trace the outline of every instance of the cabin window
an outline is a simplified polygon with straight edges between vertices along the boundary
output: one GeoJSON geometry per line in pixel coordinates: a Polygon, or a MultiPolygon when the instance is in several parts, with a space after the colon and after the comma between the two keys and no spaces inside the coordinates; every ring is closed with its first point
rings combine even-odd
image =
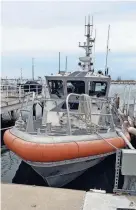
{"type": "Polygon", "coordinates": [[[97,95],[98,97],[103,96],[107,95],[106,94],[107,86],[107,82],[103,82],[99,81],[101,82],[97,81],[98,82],[94,81],[92,82],[90,82],[89,85],[89,94],[90,96],[94,96],[97,95]]]}
{"type": "Polygon", "coordinates": [[[73,93],[80,94],[85,93],[85,82],[83,81],[69,81],[71,80],[67,81],[67,94],[73,93]]]}
{"type": "Polygon", "coordinates": [[[53,95],[57,95],[60,99],[62,95],[64,95],[63,81],[61,80],[49,80],[48,82],[50,93],[53,95]]]}

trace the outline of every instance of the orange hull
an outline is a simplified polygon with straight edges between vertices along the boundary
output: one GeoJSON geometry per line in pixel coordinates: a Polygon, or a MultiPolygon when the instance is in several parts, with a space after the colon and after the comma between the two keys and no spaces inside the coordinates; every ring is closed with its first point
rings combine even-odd
{"type": "MultiPolygon", "coordinates": [[[[7,147],[23,159],[28,161],[41,162],[52,162],[68,160],[78,158],[103,154],[115,151],[115,149],[110,145],[108,143],[101,139],[102,140],[85,141],[75,141],[67,143],[56,143],[46,144],[34,143],[26,141],[17,137],[10,132],[10,130],[7,130],[4,134],[4,141],[7,147]]],[[[109,138],[105,140],[107,141],[113,145],[118,148],[122,148],[126,145],[124,141],[121,137],[115,137],[113,138],[109,138]]],[[[130,141],[130,136],[127,135],[127,138],[128,136],[130,141]]]]}

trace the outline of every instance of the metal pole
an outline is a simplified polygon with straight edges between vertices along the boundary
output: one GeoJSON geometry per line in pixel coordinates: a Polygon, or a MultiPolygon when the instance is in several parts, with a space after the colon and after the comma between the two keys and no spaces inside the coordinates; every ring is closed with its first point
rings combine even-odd
{"type": "Polygon", "coordinates": [[[34,58],[32,58],[32,80],[34,80],[34,58]]]}
{"type": "Polygon", "coordinates": [[[21,99],[21,84],[19,87],[19,102],[21,99]]]}
{"type": "Polygon", "coordinates": [[[95,36],[94,41],[95,39],[94,44],[94,59],[93,66],[95,70],[95,49],[96,37],[96,28],[95,30],[95,36]]]}
{"type": "Polygon", "coordinates": [[[21,69],[21,83],[22,81],[22,67],[21,69]]]}
{"type": "Polygon", "coordinates": [[[107,71],[107,62],[108,58],[109,46],[109,34],[110,30],[110,26],[109,24],[108,31],[108,36],[107,41],[107,45],[106,58],[105,70],[107,71]]]}
{"type": "Polygon", "coordinates": [[[85,17],[85,37],[86,35],[86,15],[85,17]]]}
{"type": "Polygon", "coordinates": [[[67,57],[66,55],[65,67],[65,72],[67,72],[67,57]]]}
{"type": "Polygon", "coordinates": [[[93,30],[93,15],[92,17],[92,25],[91,36],[92,38],[93,30]]]}
{"type": "Polygon", "coordinates": [[[59,54],[59,71],[58,71],[60,74],[60,51],[59,54]]]}

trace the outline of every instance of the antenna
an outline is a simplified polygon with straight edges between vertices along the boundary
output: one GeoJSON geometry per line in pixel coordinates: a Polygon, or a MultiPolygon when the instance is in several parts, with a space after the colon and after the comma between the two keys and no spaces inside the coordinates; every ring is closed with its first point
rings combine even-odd
{"type": "Polygon", "coordinates": [[[109,45],[109,36],[110,30],[110,26],[109,24],[108,31],[107,44],[106,58],[105,70],[107,73],[107,63],[108,59],[109,45]]]}
{"type": "Polygon", "coordinates": [[[92,17],[92,26],[91,35],[92,37],[93,31],[93,15],[92,17]]]}
{"type": "Polygon", "coordinates": [[[58,72],[60,75],[60,51],[59,54],[59,68],[58,72]]]}
{"type": "Polygon", "coordinates": [[[86,35],[86,15],[85,17],[85,37],[86,35]]]}
{"type": "Polygon", "coordinates": [[[21,73],[21,82],[22,80],[22,68],[20,69],[21,73]]]}
{"type": "Polygon", "coordinates": [[[32,80],[34,80],[34,58],[32,58],[32,80]]]}
{"type": "Polygon", "coordinates": [[[67,57],[66,55],[65,66],[65,72],[67,72],[67,57]]]}
{"type": "Polygon", "coordinates": [[[95,39],[94,44],[94,60],[93,65],[95,70],[95,49],[96,37],[96,28],[95,30],[95,34],[94,41],[95,39]]]}
{"type": "Polygon", "coordinates": [[[88,25],[90,25],[90,15],[88,15],[88,25]]]}
{"type": "MultiPolygon", "coordinates": [[[[80,66],[82,66],[82,70],[86,69],[86,66],[88,70],[91,71],[91,66],[93,65],[91,61],[92,61],[92,52],[93,42],[95,41],[92,37],[93,29],[90,27],[94,26],[92,25],[93,23],[93,16],[92,19],[92,24],[90,24],[90,15],[88,15],[88,19],[87,21],[85,16],[85,33],[86,41],[82,44],[81,45],[79,41],[79,47],[83,48],[85,51],[85,56],[84,58],[86,59],[82,59],[82,62],[85,64],[80,66]],[[91,31],[90,29],[91,28],[91,31]]],[[[81,62],[81,59],[80,60],[81,62]]]]}

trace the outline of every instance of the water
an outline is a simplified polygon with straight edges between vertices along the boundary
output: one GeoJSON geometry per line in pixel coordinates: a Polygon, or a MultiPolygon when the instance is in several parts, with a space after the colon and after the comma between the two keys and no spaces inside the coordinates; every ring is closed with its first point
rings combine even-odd
{"type": "Polygon", "coordinates": [[[15,153],[9,152],[7,152],[3,154],[1,158],[1,174],[2,182],[5,182],[12,183],[12,179],[13,179],[18,168],[21,162],[21,159],[14,154],[15,153]]]}
{"type": "MultiPolygon", "coordinates": [[[[115,171],[114,167],[115,163],[115,155],[111,155],[111,156],[107,158],[98,165],[94,166],[94,167],[89,169],[82,175],[75,180],[63,187],[65,188],[83,190],[89,190],[90,188],[103,189],[110,193],[112,191],[114,184],[114,177],[115,171]]],[[[14,154],[11,152],[6,152],[6,153],[2,155],[1,164],[2,165],[1,169],[2,173],[1,174],[1,178],[2,182],[7,183],[25,184],[30,185],[47,186],[47,183],[45,183],[41,176],[38,175],[33,169],[14,154]]],[[[121,186],[123,183],[122,178],[121,182],[121,186]]]]}
{"type": "MultiPolygon", "coordinates": [[[[63,187],[65,188],[83,190],[89,190],[90,188],[103,189],[110,193],[112,190],[114,185],[115,165],[115,155],[112,155],[108,157],[103,161],[97,165],[92,168],[89,169],[82,175],[75,180],[63,187]]],[[[28,165],[13,153],[9,151],[3,154],[2,153],[1,162],[1,181],[3,182],[10,183],[23,184],[32,185],[47,186],[47,183],[45,183],[41,176],[40,176],[28,165]]],[[[110,90],[110,96],[112,96],[116,93],[118,93],[122,100],[123,98],[124,89],[125,85],[112,85],[111,89],[110,90]]],[[[14,122],[9,121],[5,121],[3,127],[10,126],[14,124],[14,122]]],[[[133,94],[131,95],[130,100],[133,100],[134,96],[136,96],[136,86],[133,86],[133,94]]],[[[120,182],[120,186],[122,186],[123,182],[123,177],[121,177],[120,182]]],[[[127,90],[127,94],[128,96],[129,89],[127,90]]]]}

